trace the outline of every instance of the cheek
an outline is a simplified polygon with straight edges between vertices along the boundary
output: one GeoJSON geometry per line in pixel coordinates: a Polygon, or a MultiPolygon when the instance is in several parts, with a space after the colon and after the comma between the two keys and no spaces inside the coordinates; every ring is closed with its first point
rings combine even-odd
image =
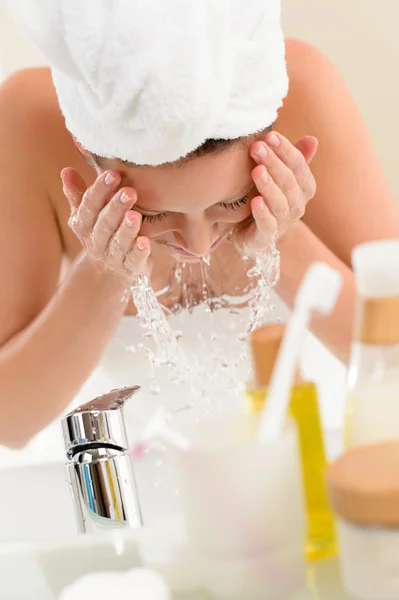
{"type": "Polygon", "coordinates": [[[219,214],[215,221],[217,222],[238,223],[248,218],[251,214],[251,208],[249,203],[238,210],[224,210],[222,214],[219,214]]]}
{"type": "Polygon", "coordinates": [[[152,223],[150,223],[147,221],[143,221],[140,230],[140,235],[146,236],[150,239],[155,238],[174,231],[178,230],[178,224],[173,220],[167,217],[166,219],[152,223]]]}

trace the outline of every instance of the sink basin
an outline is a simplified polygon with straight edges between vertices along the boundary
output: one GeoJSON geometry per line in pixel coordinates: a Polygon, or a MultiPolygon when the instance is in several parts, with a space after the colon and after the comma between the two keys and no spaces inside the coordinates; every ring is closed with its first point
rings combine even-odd
{"type": "MultiPolygon", "coordinates": [[[[62,590],[86,573],[97,571],[123,571],[142,566],[139,549],[140,537],[133,531],[121,530],[103,535],[87,535],[62,540],[37,543],[17,543],[0,545],[0,597],[9,600],[57,600],[62,590]]],[[[317,597],[326,600],[349,600],[342,587],[339,575],[338,559],[329,559],[309,566],[309,590],[303,590],[288,600],[313,600],[317,597]]],[[[209,595],[199,591],[186,594],[181,592],[178,596],[179,600],[212,600],[209,595]]],[[[158,535],[162,536],[162,524],[158,535]]],[[[173,600],[178,598],[173,596],[173,600]]]]}
{"type": "MultiPolygon", "coordinates": [[[[0,542],[17,541],[50,540],[77,536],[74,511],[66,476],[65,465],[61,462],[1,469],[0,470],[0,542]]],[[[149,524],[178,511],[178,493],[174,484],[175,478],[172,461],[168,461],[168,454],[154,448],[144,457],[134,462],[134,468],[144,523],[149,524]]],[[[326,437],[328,453],[331,460],[341,451],[341,430],[330,430],[326,437]]]]}
{"type": "MultiPolygon", "coordinates": [[[[138,542],[148,529],[136,530],[116,530],[102,534],[77,536],[75,518],[68,485],[65,479],[65,465],[61,462],[0,470],[0,487],[3,491],[0,498],[0,598],[11,600],[57,600],[61,590],[85,573],[97,570],[127,570],[141,565],[138,551],[138,542]]],[[[152,450],[146,457],[135,464],[135,470],[145,524],[152,524],[151,530],[161,529],[162,517],[171,514],[178,505],[171,474],[165,455],[152,450]],[[161,469],[162,477],[156,481],[157,472],[161,469]]],[[[344,600],[345,596],[339,583],[337,562],[324,561],[318,565],[312,577],[323,592],[322,600],[344,600]]],[[[327,439],[330,459],[341,450],[341,435],[339,430],[328,432],[327,439]]],[[[310,592],[305,592],[297,600],[311,600],[310,592]]],[[[205,600],[205,596],[200,594],[195,597],[199,600],[205,600]]]]}
{"type": "Polygon", "coordinates": [[[51,539],[76,535],[76,529],[74,512],[68,485],[65,479],[66,472],[64,464],[60,462],[38,465],[17,467],[0,470],[0,488],[2,492],[0,496],[0,542],[51,539]]]}
{"type": "MultiPolygon", "coordinates": [[[[38,540],[43,541],[77,536],[77,530],[72,499],[66,477],[66,469],[63,462],[54,462],[35,465],[0,469],[0,543],[38,540]]],[[[178,506],[178,495],[173,484],[174,478],[172,465],[167,459],[168,454],[154,448],[144,457],[133,462],[143,519],[146,524],[175,512],[178,506]]]]}
{"type": "Polygon", "coordinates": [[[104,534],[77,536],[56,540],[41,542],[16,542],[9,544],[0,544],[0,597],[5,600],[57,600],[62,590],[81,576],[89,572],[100,571],[124,571],[140,565],[137,550],[137,542],[133,532],[118,531],[104,534]]]}

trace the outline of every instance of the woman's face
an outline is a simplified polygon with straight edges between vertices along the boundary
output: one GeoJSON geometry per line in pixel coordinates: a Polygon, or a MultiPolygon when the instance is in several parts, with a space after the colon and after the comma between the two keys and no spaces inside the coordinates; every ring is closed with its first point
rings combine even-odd
{"type": "Polygon", "coordinates": [[[140,234],[165,247],[181,261],[195,261],[215,249],[219,241],[230,232],[233,226],[249,217],[251,213],[250,201],[256,194],[251,177],[251,171],[254,165],[250,157],[248,145],[238,144],[221,152],[192,159],[178,166],[146,167],[129,167],[117,160],[106,161],[105,167],[118,170],[122,176],[122,186],[132,186],[137,191],[138,199],[133,209],[141,213],[143,218],[140,234]]]}

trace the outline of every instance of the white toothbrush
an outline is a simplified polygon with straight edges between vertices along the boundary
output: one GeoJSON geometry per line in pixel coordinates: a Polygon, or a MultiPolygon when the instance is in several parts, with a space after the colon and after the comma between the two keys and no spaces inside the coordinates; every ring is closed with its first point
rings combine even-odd
{"type": "Polygon", "coordinates": [[[314,263],[307,271],[296,296],[293,313],[288,323],[276,363],[269,389],[267,401],[261,415],[258,433],[258,441],[263,444],[276,440],[282,433],[286,420],[295,371],[298,363],[302,341],[310,322],[312,310],[328,316],[333,311],[342,287],[343,279],[340,273],[324,263],[314,263]]]}

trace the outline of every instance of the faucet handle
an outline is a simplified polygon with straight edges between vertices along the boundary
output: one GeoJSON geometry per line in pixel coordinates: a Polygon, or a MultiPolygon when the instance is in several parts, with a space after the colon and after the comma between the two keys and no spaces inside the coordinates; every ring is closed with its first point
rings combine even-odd
{"type": "Polygon", "coordinates": [[[62,419],[62,427],[67,457],[72,458],[78,449],[84,446],[95,444],[99,446],[105,445],[124,450],[128,450],[128,443],[123,414],[123,408],[127,400],[140,390],[140,386],[134,386],[121,389],[117,389],[96,398],[78,407],[62,419]]]}

